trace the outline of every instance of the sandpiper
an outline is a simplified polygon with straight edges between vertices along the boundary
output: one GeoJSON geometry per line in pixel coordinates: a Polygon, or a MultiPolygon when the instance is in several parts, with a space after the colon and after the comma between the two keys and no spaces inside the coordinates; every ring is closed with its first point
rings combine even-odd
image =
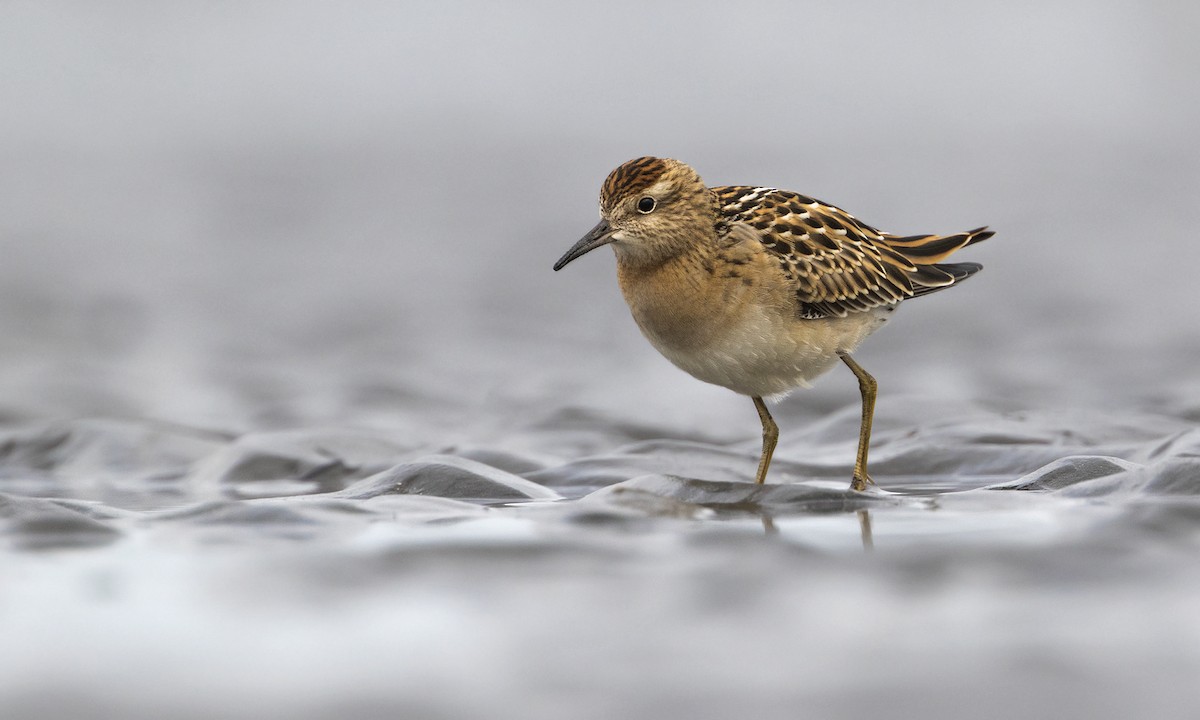
{"type": "Polygon", "coordinates": [[[641,157],[622,164],[606,178],[600,193],[600,222],[553,265],[556,271],[591,250],[610,243],[616,254],[619,286],[642,333],[673,364],[697,378],[751,397],[762,422],[763,443],[755,481],[764,484],[779,431],[763,401],[805,386],[841,360],[858,378],[862,401],[862,418],[851,488],[860,491],[873,482],[866,469],[877,383],[850,355],[865,338],[885,324],[900,302],[954,285],[982,269],[978,263],[942,263],[953,252],[993,236],[985,227],[950,235],[897,236],[877,230],[839,208],[804,195],[771,187],[745,186],[707,187],[692,167],[673,159],[641,157]]]}

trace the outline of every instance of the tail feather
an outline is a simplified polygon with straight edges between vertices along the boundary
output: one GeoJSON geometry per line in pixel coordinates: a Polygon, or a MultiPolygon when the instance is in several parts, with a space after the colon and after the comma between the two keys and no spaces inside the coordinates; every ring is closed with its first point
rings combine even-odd
{"type": "Polygon", "coordinates": [[[934,264],[919,266],[918,271],[909,276],[913,286],[913,296],[916,297],[940,290],[962,281],[981,270],[983,266],[978,263],[968,262],[964,263],[934,264]]]}
{"type": "Polygon", "coordinates": [[[885,242],[915,264],[926,265],[937,263],[942,261],[961,248],[977,243],[992,237],[995,234],[984,226],[970,231],[945,236],[935,235],[920,235],[900,237],[886,236],[885,242]]]}

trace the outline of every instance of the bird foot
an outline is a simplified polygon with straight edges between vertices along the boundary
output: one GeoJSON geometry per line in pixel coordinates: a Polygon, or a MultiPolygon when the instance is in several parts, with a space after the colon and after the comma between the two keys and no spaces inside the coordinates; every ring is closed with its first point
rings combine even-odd
{"type": "Polygon", "coordinates": [[[875,481],[867,474],[864,472],[860,473],[855,471],[850,485],[850,489],[857,492],[862,492],[866,490],[867,486],[872,485],[870,486],[876,485],[875,481]]]}

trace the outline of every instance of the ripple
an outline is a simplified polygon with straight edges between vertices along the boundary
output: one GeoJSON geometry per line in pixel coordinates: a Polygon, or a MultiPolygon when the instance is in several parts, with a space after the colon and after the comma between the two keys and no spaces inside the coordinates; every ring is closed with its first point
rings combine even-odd
{"type": "Polygon", "coordinates": [[[391,440],[361,433],[339,433],[324,431],[293,431],[280,433],[260,433],[245,435],[213,453],[196,466],[188,479],[197,485],[218,488],[237,497],[263,497],[343,490],[351,481],[382,471],[411,452],[411,448],[391,440]]]}
{"type": "Polygon", "coordinates": [[[907,502],[900,497],[874,490],[863,493],[849,490],[847,482],[814,481],[784,484],[759,484],[751,482],[712,481],[669,475],[646,475],[622,482],[599,491],[595,495],[600,497],[645,496],[669,499],[690,505],[726,510],[761,510],[807,512],[845,512],[877,506],[907,502]]]}
{"type": "Polygon", "coordinates": [[[362,480],[335,495],[342,498],[359,500],[397,494],[429,495],[446,498],[468,499],[484,502],[507,502],[519,500],[554,500],[562,498],[557,492],[524,478],[473,460],[451,456],[429,456],[413,462],[401,464],[362,480]]]}
{"type": "Polygon", "coordinates": [[[1012,482],[993,485],[987,489],[1004,490],[1060,490],[1087,481],[1110,476],[1136,469],[1142,466],[1115,457],[1082,455],[1065,457],[1054,461],[1012,482]]]}
{"type": "Polygon", "coordinates": [[[96,547],[110,544],[124,534],[107,520],[100,517],[100,513],[84,511],[70,507],[68,503],[35,498],[24,498],[0,495],[0,530],[18,549],[39,550],[96,547]]]}

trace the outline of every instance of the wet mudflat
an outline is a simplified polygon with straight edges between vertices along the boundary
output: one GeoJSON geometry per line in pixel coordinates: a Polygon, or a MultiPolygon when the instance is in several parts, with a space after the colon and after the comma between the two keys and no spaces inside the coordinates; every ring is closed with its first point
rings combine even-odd
{"type": "Polygon", "coordinates": [[[248,434],[236,438],[130,422],[77,421],[6,433],[0,513],[3,517],[6,701],[23,716],[329,717],[399,713],[427,717],[688,713],[703,718],[744,712],[783,717],[799,706],[836,718],[912,707],[932,717],[1004,717],[1058,706],[1069,717],[1154,709],[1169,718],[1195,703],[1200,640],[1192,609],[1200,587],[1200,436],[1183,423],[1166,423],[1138,438],[1097,425],[1086,441],[1067,442],[1048,419],[1025,418],[995,425],[986,436],[954,424],[881,435],[877,451],[881,488],[861,495],[844,489],[848,465],[814,463],[805,438],[791,439],[779,454],[779,482],[761,487],[745,480],[754,463],[754,442],[719,445],[680,441],[637,442],[584,458],[521,455],[483,446],[461,454],[390,442],[376,434],[314,431],[248,434]]]}

